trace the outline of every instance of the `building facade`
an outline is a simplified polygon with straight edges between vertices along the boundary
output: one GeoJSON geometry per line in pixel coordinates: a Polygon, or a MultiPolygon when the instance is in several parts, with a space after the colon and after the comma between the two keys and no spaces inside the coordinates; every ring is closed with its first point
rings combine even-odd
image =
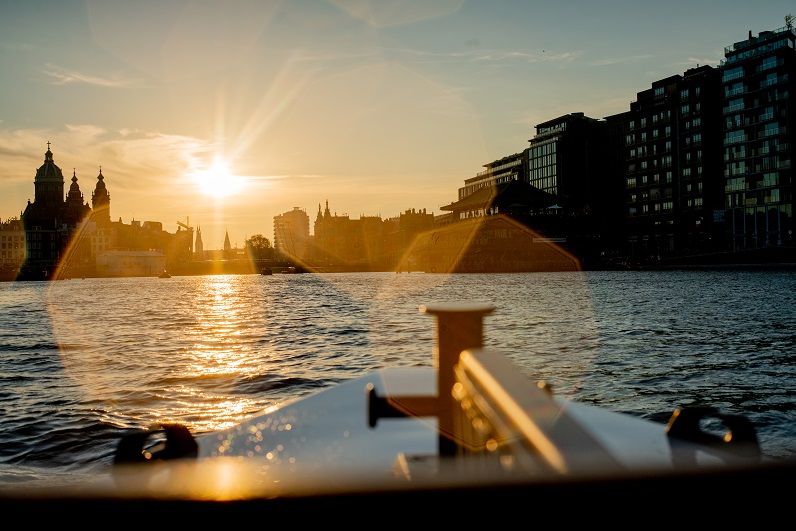
{"type": "Polygon", "coordinates": [[[627,253],[637,261],[706,253],[719,247],[719,234],[722,227],[716,220],[715,212],[722,207],[720,100],[720,72],[709,66],[703,66],[654,82],[650,88],[638,93],[628,112],[606,118],[609,122],[616,123],[623,134],[621,180],[624,190],[624,223],[627,253]]]}
{"type": "Polygon", "coordinates": [[[796,33],[790,25],[774,31],[765,31],[754,37],[750,31],[748,38],[725,48],[725,58],[722,64],[722,96],[724,178],[724,202],[723,221],[725,229],[724,243],[728,251],[737,251],[794,246],[793,189],[794,132],[796,125],[796,110],[789,100],[796,82],[796,33]]]}
{"type": "Polygon", "coordinates": [[[14,218],[7,219],[0,224],[0,270],[17,271],[24,261],[26,256],[25,247],[25,232],[21,220],[14,218]]]}
{"type": "Polygon", "coordinates": [[[277,254],[282,256],[289,260],[296,261],[301,261],[307,258],[310,235],[309,226],[309,217],[304,209],[295,206],[291,211],[275,216],[273,221],[274,239],[273,246],[277,254]]]}

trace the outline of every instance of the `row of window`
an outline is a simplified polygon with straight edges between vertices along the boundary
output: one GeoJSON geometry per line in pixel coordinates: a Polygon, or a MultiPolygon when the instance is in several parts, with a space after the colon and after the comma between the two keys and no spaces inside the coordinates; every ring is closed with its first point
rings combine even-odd
{"type": "Polygon", "coordinates": [[[673,210],[673,202],[669,201],[665,201],[665,202],[649,204],[643,204],[639,207],[633,206],[628,206],[628,216],[633,217],[640,215],[671,213],[673,210]]]}
{"type": "MultiPolygon", "coordinates": [[[[690,92],[688,88],[680,90],[680,100],[682,101],[686,101],[688,100],[690,96],[690,92]]],[[[701,94],[701,87],[698,86],[694,88],[694,96],[697,97],[701,94]]]]}
{"type": "Polygon", "coordinates": [[[661,180],[661,174],[652,174],[651,179],[647,175],[643,175],[638,178],[634,176],[627,178],[627,188],[629,189],[636,188],[638,182],[642,186],[646,186],[650,184],[658,184],[659,182],[668,183],[672,182],[672,171],[668,171],[663,173],[663,177],[661,180]]]}
{"type": "MultiPolygon", "coordinates": [[[[659,113],[652,115],[651,122],[653,125],[658,123],[659,121],[663,122],[667,122],[671,120],[671,110],[666,109],[659,113]]],[[[639,128],[642,129],[647,127],[647,117],[642,117],[639,121],[639,128]]],[[[636,120],[632,120],[627,124],[628,130],[633,131],[636,129],[636,120]]]]}
{"type": "MultiPolygon", "coordinates": [[[[665,155],[657,159],[639,161],[639,163],[631,163],[627,165],[627,174],[635,173],[638,171],[644,171],[648,169],[657,169],[658,167],[665,168],[672,166],[672,155],[665,155]]],[[[686,161],[690,162],[691,160],[690,153],[686,153],[686,161]]],[[[701,150],[698,154],[698,157],[701,161],[701,150]]]]}

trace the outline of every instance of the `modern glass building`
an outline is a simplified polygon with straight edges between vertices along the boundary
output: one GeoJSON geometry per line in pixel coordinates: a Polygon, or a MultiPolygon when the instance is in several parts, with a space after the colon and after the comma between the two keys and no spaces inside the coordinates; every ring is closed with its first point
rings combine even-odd
{"type": "Polygon", "coordinates": [[[792,25],[773,31],[765,31],[754,37],[750,31],[748,38],[725,48],[725,59],[722,63],[723,112],[724,206],[723,218],[727,250],[733,251],[794,246],[793,195],[793,133],[796,129],[796,110],[790,101],[796,72],[795,32],[792,25]]]}

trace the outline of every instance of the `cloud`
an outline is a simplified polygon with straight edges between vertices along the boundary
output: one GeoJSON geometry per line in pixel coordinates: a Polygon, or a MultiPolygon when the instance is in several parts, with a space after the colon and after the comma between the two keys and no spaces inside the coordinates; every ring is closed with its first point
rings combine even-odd
{"type": "Polygon", "coordinates": [[[720,63],[720,59],[709,59],[689,57],[686,62],[682,63],[683,64],[702,66],[707,65],[717,65],[720,63]]]}
{"type": "Polygon", "coordinates": [[[81,84],[111,88],[125,88],[135,86],[135,81],[124,79],[118,77],[110,78],[104,78],[90,75],[75,71],[70,71],[52,64],[47,64],[42,72],[46,75],[54,79],[53,85],[81,84]]]}
{"type": "Polygon", "coordinates": [[[636,63],[648,60],[653,56],[650,55],[639,55],[635,56],[631,56],[614,58],[607,58],[599,60],[594,61],[589,64],[592,66],[608,66],[617,64],[636,63]]]}

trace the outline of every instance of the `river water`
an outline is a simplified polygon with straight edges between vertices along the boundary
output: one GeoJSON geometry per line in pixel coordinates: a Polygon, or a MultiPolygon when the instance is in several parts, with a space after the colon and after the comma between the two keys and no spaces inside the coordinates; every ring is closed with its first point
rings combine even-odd
{"type": "Polygon", "coordinates": [[[637,271],[450,275],[374,273],[177,276],[168,278],[77,279],[45,282],[3,282],[0,291],[0,488],[81,482],[108,468],[120,437],[131,429],[166,421],[185,423],[195,434],[227,428],[268,407],[304,396],[381,367],[432,365],[435,336],[435,319],[418,311],[421,305],[453,301],[490,303],[496,310],[484,321],[484,344],[506,353],[530,379],[548,381],[558,395],[665,423],[676,408],[699,405],[716,407],[724,413],[745,415],[754,424],[762,451],[771,457],[796,458],[796,273],[790,271],[705,270],[701,271],[637,271]]]}

